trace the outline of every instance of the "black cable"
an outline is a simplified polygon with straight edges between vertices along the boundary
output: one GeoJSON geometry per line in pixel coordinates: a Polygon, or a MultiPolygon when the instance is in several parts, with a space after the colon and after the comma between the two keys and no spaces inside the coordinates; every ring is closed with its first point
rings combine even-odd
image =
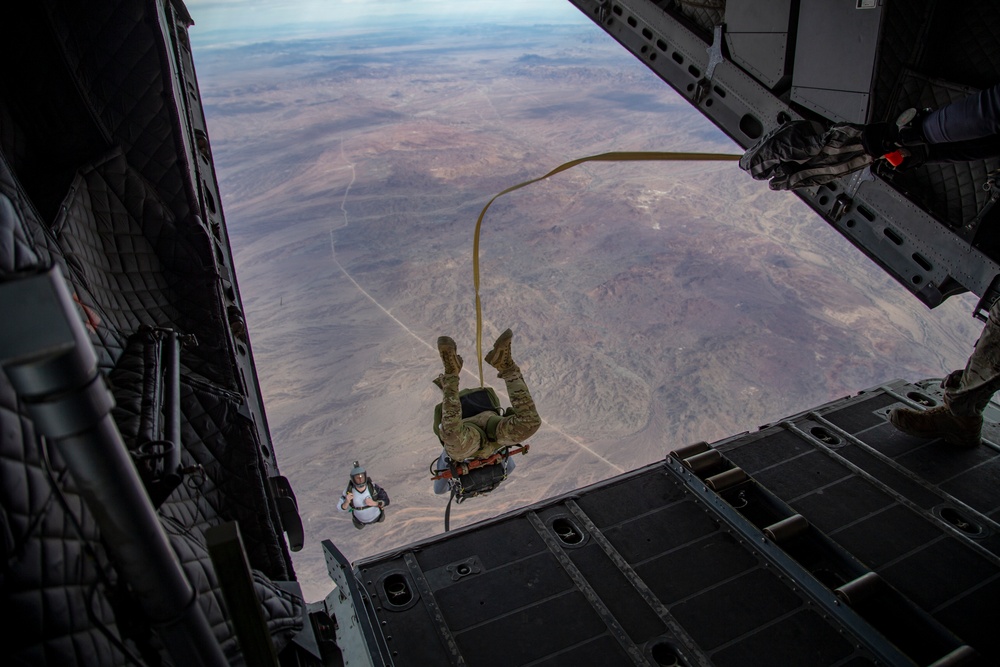
{"type": "Polygon", "coordinates": [[[445,532],[449,532],[450,528],[450,515],[451,505],[456,495],[457,491],[457,487],[454,485],[452,485],[448,503],[446,507],[445,516],[445,532]]]}

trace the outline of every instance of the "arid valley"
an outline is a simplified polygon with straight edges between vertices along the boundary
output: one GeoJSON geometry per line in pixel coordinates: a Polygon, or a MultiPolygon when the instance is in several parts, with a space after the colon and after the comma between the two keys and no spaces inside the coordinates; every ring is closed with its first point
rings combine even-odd
{"type": "MultiPolygon", "coordinates": [[[[432,27],[197,49],[196,62],[251,341],[279,465],[294,487],[307,533],[306,548],[294,558],[308,600],[321,599],[331,588],[318,542],[330,538],[351,560],[439,534],[447,498],[433,495],[428,468],[441,450],[430,427],[440,392],[430,381],[441,371],[435,341],[442,333],[454,337],[465,360],[464,386],[478,385],[472,256],[475,220],[491,196],[575,158],[611,151],[690,151],[737,154],[743,151],[598,29],[582,18],[580,25],[506,27],[489,30],[432,27]],[[360,460],[392,499],[385,522],[358,532],[337,506],[353,461],[360,460]]],[[[964,364],[982,325],[970,316],[974,301],[960,296],[931,312],[789,193],[772,192],[729,162],[589,163],[499,198],[484,218],[480,250],[484,353],[501,330],[514,329],[513,347],[545,422],[514,473],[495,493],[452,508],[453,529],[655,462],[676,446],[725,438],[893,379],[936,377],[964,364]]],[[[503,389],[489,367],[482,380],[503,389]]]]}

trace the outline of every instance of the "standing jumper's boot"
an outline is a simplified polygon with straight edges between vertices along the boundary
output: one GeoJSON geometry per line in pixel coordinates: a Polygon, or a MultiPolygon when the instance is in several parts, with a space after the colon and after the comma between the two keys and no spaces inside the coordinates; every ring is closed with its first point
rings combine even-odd
{"type": "Polygon", "coordinates": [[[512,358],[511,351],[512,330],[508,328],[499,336],[494,344],[493,348],[485,357],[485,361],[494,368],[501,374],[505,371],[514,368],[515,364],[512,358]]]}
{"type": "Polygon", "coordinates": [[[453,339],[446,336],[440,336],[437,342],[438,350],[444,365],[444,373],[448,375],[458,375],[462,369],[463,361],[461,357],[456,352],[457,348],[453,339]]]}
{"type": "Polygon", "coordinates": [[[953,414],[947,406],[942,405],[925,411],[921,411],[904,408],[895,408],[889,412],[889,421],[899,430],[909,435],[921,438],[940,438],[949,444],[957,447],[970,448],[978,446],[981,441],[982,416],[978,415],[974,416],[958,416],[953,414]]]}

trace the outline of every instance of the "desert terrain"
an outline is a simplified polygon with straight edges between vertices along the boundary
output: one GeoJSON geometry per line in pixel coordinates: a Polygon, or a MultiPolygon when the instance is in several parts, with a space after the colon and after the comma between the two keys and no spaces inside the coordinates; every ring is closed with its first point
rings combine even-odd
{"type": "MultiPolygon", "coordinates": [[[[463,386],[479,384],[472,265],[473,230],[478,214],[492,195],[574,158],[611,151],[743,152],[594,25],[483,29],[426,28],[195,50],[198,73],[251,340],[279,466],[296,491],[308,542],[294,559],[308,599],[317,600],[331,589],[318,542],[329,538],[352,560],[439,534],[447,497],[432,495],[428,467],[440,451],[430,424],[440,393],[430,382],[441,370],[434,342],[442,333],[454,337],[466,362],[463,386]],[[358,532],[336,506],[353,460],[360,460],[392,499],[385,522],[358,532]]],[[[896,378],[936,377],[963,365],[982,326],[970,316],[974,300],[956,297],[930,312],[791,194],[772,192],[728,162],[647,163],[589,163],[498,199],[484,219],[480,251],[484,354],[502,329],[514,328],[513,348],[545,421],[512,477],[492,495],[452,507],[452,529],[498,515],[659,460],[671,449],[702,440],[713,442],[896,378]]],[[[482,380],[503,390],[491,368],[482,380]]]]}

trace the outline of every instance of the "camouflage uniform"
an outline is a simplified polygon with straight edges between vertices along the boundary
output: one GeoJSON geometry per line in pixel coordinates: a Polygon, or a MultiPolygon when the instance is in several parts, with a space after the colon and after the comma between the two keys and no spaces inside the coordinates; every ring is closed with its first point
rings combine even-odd
{"type": "Polygon", "coordinates": [[[981,415],[994,393],[1000,389],[1000,301],[996,301],[990,310],[987,322],[964,371],[958,371],[949,376],[945,382],[944,403],[955,416],[972,417],[981,415]]]}
{"type": "Polygon", "coordinates": [[[537,431],[541,423],[536,407],[518,366],[513,365],[498,374],[504,380],[513,411],[510,415],[501,418],[496,430],[497,442],[488,441],[484,436],[488,419],[493,413],[486,413],[463,419],[459,393],[459,378],[457,374],[443,374],[438,377],[443,391],[442,413],[440,435],[448,455],[454,461],[488,457],[502,447],[518,444],[530,437],[537,431]],[[471,427],[469,423],[477,425],[481,430],[471,427]]]}

